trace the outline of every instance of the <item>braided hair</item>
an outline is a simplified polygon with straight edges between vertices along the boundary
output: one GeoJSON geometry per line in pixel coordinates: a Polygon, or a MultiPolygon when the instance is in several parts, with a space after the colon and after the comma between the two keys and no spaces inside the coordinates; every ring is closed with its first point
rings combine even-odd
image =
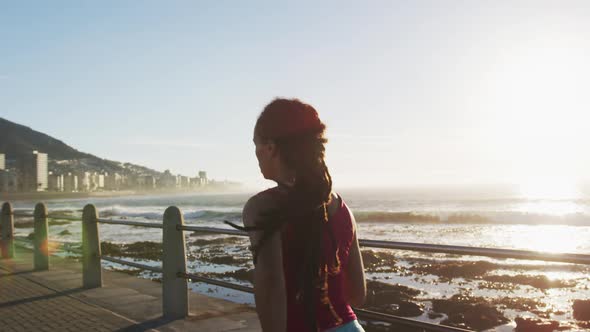
{"type": "Polygon", "coordinates": [[[290,226],[293,232],[293,240],[286,244],[286,249],[299,255],[296,270],[301,272],[296,277],[296,288],[297,300],[301,302],[305,311],[306,320],[311,331],[318,331],[316,303],[327,306],[337,322],[341,322],[328,297],[328,276],[338,273],[340,269],[337,245],[332,231],[328,224],[327,206],[331,203],[332,179],[325,162],[325,144],[327,140],[324,135],[326,127],[320,120],[315,109],[311,106],[296,99],[274,99],[263,111],[258,118],[255,129],[255,135],[265,140],[272,140],[279,150],[281,161],[295,173],[295,182],[276,209],[267,212],[258,220],[254,228],[240,228],[246,230],[259,230],[263,232],[258,243],[253,244],[254,260],[255,264],[258,251],[276,232],[290,226]],[[330,241],[328,248],[324,248],[324,232],[328,233],[330,241]],[[330,253],[329,257],[323,256],[327,249],[330,253]]]}

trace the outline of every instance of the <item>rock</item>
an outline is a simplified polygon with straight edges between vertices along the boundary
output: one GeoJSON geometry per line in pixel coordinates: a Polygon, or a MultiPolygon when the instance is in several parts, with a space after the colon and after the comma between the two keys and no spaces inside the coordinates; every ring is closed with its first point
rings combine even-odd
{"type": "Polygon", "coordinates": [[[71,235],[71,231],[70,233],[67,229],[62,231],[57,235],[65,236],[66,235],[71,235]]]}
{"type": "Polygon", "coordinates": [[[421,264],[413,266],[410,270],[416,273],[423,274],[429,274],[438,276],[446,279],[461,278],[469,279],[482,276],[489,271],[497,268],[496,264],[484,261],[468,262],[446,261],[443,263],[421,264]]]}
{"type": "Polygon", "coordinates": [[[120,244],[104,241],[101,244],[101,253],[107,256],[119,256],[137,258],[152,260],[162,260],[162,244],[158,242],[144,241],[136,242],[129,244],[120,244]]]}
{"type": "Polygon", "coordinates": [[[428,314],[428,318],[431,319],[436,319],[444,317],[444,315],[439,313],[433,312],[429,312],[428,314]]]}
{"type": "Polygon", "coordinates": [[[254,269],[239,269],[234,271],[222,272],[214,272],[200,273],[210,278],[219,279],[227,278],[231,278],[242,281],[247,281],[253,284],[254,274],[253,275],[254,269]]]}
{"type": "Polygon", "coordinates": [[[478,330],[486,330],[509,322],[509,320],[494,306],[487,302],[484,298],[471,296],[467,294],[455,294],[449,299],[438,299],[432,300],[433,307],[433,311],[447,314],[448,318],[442,321],[440,324],[463,328],[478,330]]]}
{"type": "Polygon", "coordinates": [[[515,321],[518,326],[513,330],[516,332],[552,332],[558,328],[560,324],[556,321],[549,321],[537,319],[516,317],[515,321]]]}
{"type": "Polygon", "coordinates": [[[373,270],[377,267],[386,266],[392,266],[396,264],[395,256],[393,254],[386,252],[380,252],[372,250],[362,250],[361,253],[363,260],[364,267],[369,271],[373,270]]]}
{"type": "Polygon", "coordinates": [[[192,245],[197,246],[215,245],[234,244],[245,242],[247,241],[247,238],[242,238],[234,236],[223,236],[225,237],[221,237],[210,239],[197,239],[191,242],[192,245]]]}
{"type": "Polygon", "coordinates": [[[401,301],[408,301],[420,294],[420,291],[409,287],[397,284],[393,285],[381,282],[373,281],[367,281],[367,297],[366,304],[369,306],[376,306],[393,304],[398,303],[401,301]]]}
{"type": "Polygon", "coordinates": [[[243,265],[247,264],[250,260],[251,259],[245,258],[237,257],[230,255],[203,256],[202,254],[201,259],[201,260],[209,262],[213,264],[236,265],[243,265]]]}
{"type": "Polygon", "coordinates": [[[573,304],[573,315],[576,320],[583,321],[590,321],[590,300],[575,300],[573,304]]]}
{"type": "Polygon", "coordinates": [[[384,313],[404,317],[415,317],[420,316],[423,312],[423,304],[416,304],[412,302],[404,301],[399,301],[399,302],[381,306],[368,308],[366,309],[370,310],[384,313]]]}
{"type": "Polygon", "coordinates": [[[35,238],[35,234],[36,233],[32,232],[28,234],[27,239],[30,240],[34,240],[35,238]]]}
{"type": "Polygon", "coordinates": [[[571,281],[557,280],[551,280],[544,275],[540,276],[522,275],[494,275],[490,276],[484,276],[483,279],[489,281],[494,282],[511,283],[515,284],[528,285],[536,288],[545,290],[551,288],[570,288],[576,286],[576,282],[571,281]]]}

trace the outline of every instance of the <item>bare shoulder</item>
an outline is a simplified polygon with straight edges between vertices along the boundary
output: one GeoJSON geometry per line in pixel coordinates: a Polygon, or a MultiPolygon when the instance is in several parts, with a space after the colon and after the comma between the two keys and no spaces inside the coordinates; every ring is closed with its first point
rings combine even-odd
{"type": "Polygon", "coordinates": [[[277,205],[280,194],[274,188],[260,192],[253,196],[249,198],[244,206],[242,214],[243,216],[243,221],[245,226],[255,226],[255,220],[257,216],[259,216],[262,211],[267,211],[271,209],[277,205]]]}

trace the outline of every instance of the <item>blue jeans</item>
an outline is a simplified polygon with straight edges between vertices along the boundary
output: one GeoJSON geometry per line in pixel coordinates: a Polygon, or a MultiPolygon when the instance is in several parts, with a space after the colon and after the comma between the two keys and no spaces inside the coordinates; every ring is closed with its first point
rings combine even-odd
{"type": "Polygon", "coordinates": [[[359,324],[357,320],[354,320],[347,323],[337,327],[328,330],[325,332],[365,332],[365,331],[361,325],[359,324]]]}

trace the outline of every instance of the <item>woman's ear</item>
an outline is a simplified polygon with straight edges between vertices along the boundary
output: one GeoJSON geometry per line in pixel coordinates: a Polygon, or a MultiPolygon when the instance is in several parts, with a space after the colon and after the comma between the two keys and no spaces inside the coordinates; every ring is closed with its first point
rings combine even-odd
{"type": "Polygon", "coordinates": [[[279,151],[277,145],[273,142],[271,140],[267,146],[268,152],[271,157],[277,157],[279,153],[279,151]]]}

